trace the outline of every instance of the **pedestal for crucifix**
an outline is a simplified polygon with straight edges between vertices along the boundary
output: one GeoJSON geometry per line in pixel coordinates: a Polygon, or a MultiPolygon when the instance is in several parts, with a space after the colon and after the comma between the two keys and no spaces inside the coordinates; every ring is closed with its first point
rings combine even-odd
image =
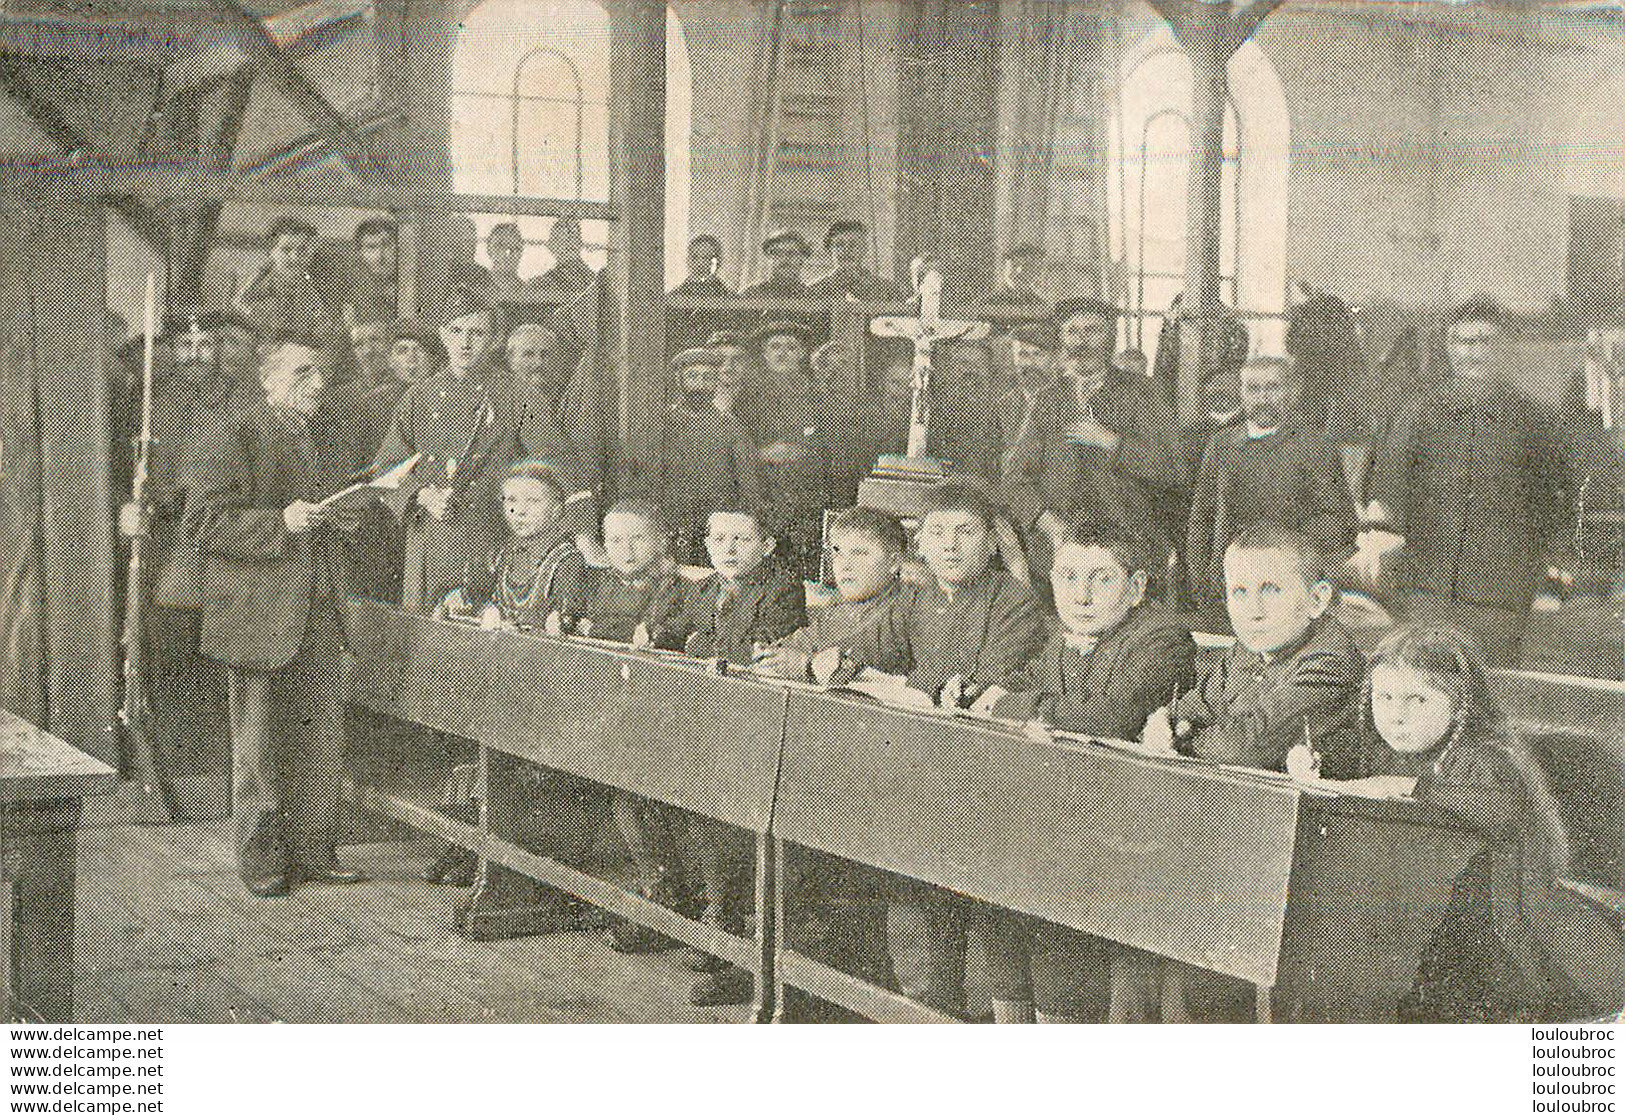
{"type": "Polygon", "coordinates": [[[959,339],[976,340],[988,335],[988,323],[947,319],[940,316],[942,281],[940,273],[916,260],[914,278],[920,307],[918,316],[886,316],[873,319],[870,329],[877,336],[907,339],[913,347],[912,399],[905,455],[881,455],[871,476],[859,484],[859,504],[906,518],[917,518],[924,491],[948,476],[948,464],[927,454],[931,411],[931,378],[933,349],[940,342],[959,339]]]}

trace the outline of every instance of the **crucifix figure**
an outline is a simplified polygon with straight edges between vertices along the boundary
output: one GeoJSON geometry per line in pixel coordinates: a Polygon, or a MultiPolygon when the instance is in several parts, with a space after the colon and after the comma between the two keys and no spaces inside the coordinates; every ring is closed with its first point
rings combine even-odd
{"type": "MultiPolygon", "coordinates": [[[[947,319],[940,316],[942,277],[935,265],[917,258],[912,265],[913,284],[919,297],[919,312],[917,317],[889,316],[874,318],[870,328],[876,336],[904,338],[913,344],[912,400],[904,470],[917,473],[930,463],[926,455],[930,416],[930,383],[932,351],[937,343],[954,339],[978,340],[989,333],[988,323],[947,319]]],[[[883,458],[883,464],[895,467],[901,463],[898,458],[883,458]]]]}

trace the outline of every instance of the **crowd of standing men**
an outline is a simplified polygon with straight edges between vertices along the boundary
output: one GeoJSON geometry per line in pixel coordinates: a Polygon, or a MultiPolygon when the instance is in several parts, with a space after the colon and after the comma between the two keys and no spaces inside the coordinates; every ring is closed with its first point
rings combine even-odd
{"type": "MultiPolygon", "coordinates": [[[[313,264],[316,230],[292,218],[270,227],[267,264],[227,310],[179,317],[164,327],[155,364],[153,453],[147,506],[124,509],[121,531],[154,540],[148,631],[156,737],[169,756],[230,729],[238,845],[244,880],[256,894],[277,895],[302,882],[352,880],[333,858],[341,750],[339,605],[347,594],[371,595],[427,612],[471,581],[503,544],[503,486],[516,462],[544,462],[563,495],[563,524],[588,566],[607,566],[600,509],[631,496],[663,509],[677,561],[703,565],[705,527],[712,512],[748,506],[777,545],[774,560],[791,574],[817,579],[827,511],[851,506],[877,455],[902,452],[911,402],[912,353],[871,340],[861,355],[828,334],[829,307],[839,299],[901,303],[909,292],[867,269],[864,225],[838,221],[823,245],[835,269],[810,285],[801,276],[814,251],[798,233],[773,232],[762,246],[771,274],[730,309],[718,239],[696,238],[665,325],[673,372],[654,447],[639,456],[608,444],[590,354],[569,327],[572,309],[601,292],[574,221],[561,218],[548,242],[558,264],[539,278],[518,277],[525,241],[510,223],[489,232],[490,270],[466,260],[442,321],[399,320],[398,228],[372,219],[355,229],[356,270],[339,281],[313,264]],[[416,457],[407,480],[372,500],[324,501],[343,486],[416,457]],[[750,299],[796,303],[803,312],[763,314],[750,299]]],[[[1570,515],[1562,431],[1504,374],[1510,322],[1486,300],[1459,307],[1446,321],[1447,370],[1376,434],[1348,418],[1353,323],[1330,295],[1293,314],[1285,356],[1248,356],[1246,330],[1233,324],[1224,362],[1203,383],[1204,425],[1179,429],[1172,402],[1177,344],[1162,343],[1154,363],[1119,349],[1119,309],[1092,298],[1048,303],[1033,284],[1034,249],[1014,250],[983,307],[1017,320],[991,344],[953,341],[934,353],[931,451],[997,496],[1040,572],[1079,519],[1115,524],[1158,543],[1153,589],[1226,631],[1222,558],[1233,540],[1259,521],[1284,521],[1326,553],[1390,587],[1392,610],[1449,623],[1475,634],[1498,664],[1515,663],[1527,616],[1570,515]]]]}

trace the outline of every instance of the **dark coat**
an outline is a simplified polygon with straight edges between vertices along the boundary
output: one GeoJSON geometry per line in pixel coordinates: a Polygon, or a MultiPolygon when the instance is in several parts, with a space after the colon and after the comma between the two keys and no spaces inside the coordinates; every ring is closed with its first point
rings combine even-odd
{"type": "Polygon", "coordinates": [[[583,596],[563,617],[571,627],[588,637],[630,644],[639,625],[646,625],[653,637],[682,606],[682,589],[678,575],[671,567],[653,569],[644,576],[628,582],[612,569],[588,568],[583,596]]]}
{"type": "Polygon", "coordinates": [[[1353,504],[1345,486],[1337,449],[1322,437],[1299,426],[1289,426],[1267,437],[1250,438],[1244,426],[1220,430],[1211,435],[1197,478],[1186,538],[1186,559],[1192,596],[1202,604],[1204,617],[1225,617],[1223,562],[1224,549],[1244,528],[1262,521],[1274,521],[1302,530],[1334,564],[1351,554],[1357,526],[1353,504]]]}
{"type": "Polygon", "coordinates": [[[1027,715],[1023,702],[1031,706],[1031,714],[1065,731],[1111,739],[1135,739],[1151,713],[1194,682],[1196,649],[1186,622],[1160,604],[1146,603],[1132,612],[1086,654],[1068,645],[1066,631],[1056,622],[1045,646],[1029,664],[1011,674],[1001,685],[1013,693],[994,710],[1000,715],[1027,715]]]}
{"type": "Polygon", "coordinates": [[[1488,847],[1469,864],[1458,881],[1445,919],[1423,956],[1417,984],[1406,1007],[1427,1020],[1507,1019],[1529,1021],[1571,1019],[1617,1008],[1621,956],[1617,936],[1599,915],[1557,884],[1567,865],[1567,838],[1559,808],[1533,756],[1518,739],[1499,726],[1469,725],[1452,744],[1418,755],[1398,755],[1375,741],[1373,772],[1417,776],[1416,799],[1452,813],[1482,834],[1488,847]],[[1460,945],[1476,936],[1463,928],[1487,924],[1494,936],[1479,946],[1503,950],[1504,968],[1494,963],[1497,957],[1468,953],[1460,945]],[[1501,977],[1501,986],[1473,987],[1484,973],[1501,977]],[[1612,949],[1612,964],[1602,951],[1612,949]]]}
{"type": "Polygon", "coordinates": [[[1570,480],[1566,449],[1553,423],[1537,404],[1506,389],[1488,401],[1473,403],[1452,392],[1433,392],[1412,400],[1401,412],[1373,466],[1369,496],[1382,502],[1394,516],[1393,529],[1407,538],[1396,579],[1401,592],[1430,592],[1468,603],[1526,612],[1543,578],[1547,557],[1569,522],[1570,480]]]}
{"type": "Polygon", "coordinates": [[[1032,588],[999,569],[990,569],[949,597],[938,584],[901,586],[896,606],[887,613],[888,620],[862,632],[851,647],[854,665],[890,671],[904,669],[910,687],[935,697],[954,675],[963,678],[966,692],[973,697],[1027,663],[1042,647],[1045,634],[1043,617],[1032,588]]]}
{"type": "Polygon", "coordinates": [[[659,506],[673,526],[686,532],[703,527],[709,514],[720,508],[761,509],[763,500],[758,449],[738,418],[707,403],[696,410],[681,402],[667,408],[654,460],[648,463],[630,486],[634,492],[659,506]]]}
{"type": "Polygon", "coordinates": [[[200,652],[234,667],[273,670],[287,664],[299,650],[314,606],[336,607],[341,559],[336,532],[323,525],[301,535],[288,532],[283,510],[296,500],[315,502],[337,490],[342,478],[330,459],[323,461],[307,424],[295,417],[276,414],[262,404],[247,409],[212,439],[200,457],[196,495],[187,508],[183,527],[202,555],[203,608],[200,652]]]}
{"type": "Polygon", "coordinates": [[[1071,381],[1063,375],[1047,388],[1037,402],[1027,435],[1007,456],[1007,500],[1024,527],[1031,527],[1045,509],[1064,519],[1081,514],[1160,538],[1158,507],[1168,494],[1183,487],[1185,481],[1171,409],[1160,401],[1148,381],[1123,375],[1113,370],[1091,403],[1099,422],[1121,438],[1121,444],[1110,454],[1094,447],[1071,444],[1064,432],[1076,420],[1078,407],[1071,381]]]}
{"type": "Polygon", "coordinates": [[[736,595],[724,596],[725,580],[718,573],[685,587],[682,605],[656,636],[656,644],[671,649],[682,649],[698,657],[718,657],[741,665],[751,662],[755,644],[770,644],[790,634],[806,622],[805,591],[800,581],[775,563],[766,563],[736,581],[736,595]]]}
{"type": "Polygon", "coordinates": [[[1239,644],[1210,655],[1195,687],[1178,698],[1172,714],[1176,724],[1189,724],[1190,734],[1179,745],[1188,753],[1225,764],[1283,772],[1288,751],[1308,736],[1322,757],[1322,774],[1328,778],[1348,778],[1358,770],[1361,752],[1357,724],[1365,661],[1348,630],[1328,615],[1316,620],[1296,648],[1278,653],[1268,661],[1239,644]]]}

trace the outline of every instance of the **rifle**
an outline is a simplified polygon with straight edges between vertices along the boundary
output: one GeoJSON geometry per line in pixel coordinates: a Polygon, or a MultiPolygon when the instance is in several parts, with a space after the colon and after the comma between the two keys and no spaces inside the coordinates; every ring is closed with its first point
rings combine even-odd
{"type": "Polygon", "coordinates": [[[154,363],[156,336],[156,275],[149,273],[146,291],[140,425],[132,484],[131,503],[138,509],[143,529],[131,536],[123,631],[123,702],[119,713],[141,799],[151,810],[156,823],[172,824],[178,819],[173,790],[158,765],[150,732],[151,709],[147,694],[144,581],[150,514],[147,492],[151,460],[154,363]]]}

